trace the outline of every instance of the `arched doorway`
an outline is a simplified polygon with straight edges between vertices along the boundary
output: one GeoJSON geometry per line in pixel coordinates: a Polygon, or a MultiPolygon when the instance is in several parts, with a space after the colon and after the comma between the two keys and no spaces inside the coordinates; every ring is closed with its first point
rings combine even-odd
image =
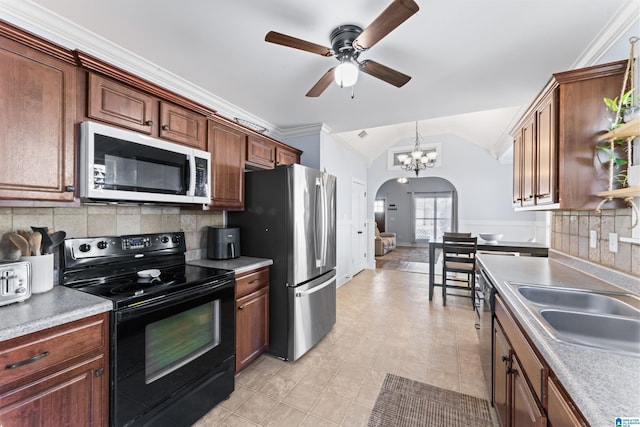
{"type": "Polygon", "coordinates": [[[445,231],[458,231],[458,202],[457,191],[451,182],[443,178],[435,177],[408,178],[407,183],[400,183],[395,179],[389,180],[382,184],[376,193],[374,219],[380,231],[384,231],[396,234],[397,243],[401,245],[425,245],[429,242],[440,238],[445,231]]]}

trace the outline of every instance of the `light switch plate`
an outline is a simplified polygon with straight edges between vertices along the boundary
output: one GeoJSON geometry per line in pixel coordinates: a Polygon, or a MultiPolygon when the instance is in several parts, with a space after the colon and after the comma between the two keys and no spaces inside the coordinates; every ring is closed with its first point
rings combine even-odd
{"type": "Polygon", "coordinates": [[[595,230],[590,230],[589,235],[589,247],[593,249],[597,248],[597,231],[595,230]]]}
{"type": "Polygon", "coordinates": [[[618,234],[616,233],[609,233],[609,251],[615,253],[619,252],[618,251],[618,234]]]}

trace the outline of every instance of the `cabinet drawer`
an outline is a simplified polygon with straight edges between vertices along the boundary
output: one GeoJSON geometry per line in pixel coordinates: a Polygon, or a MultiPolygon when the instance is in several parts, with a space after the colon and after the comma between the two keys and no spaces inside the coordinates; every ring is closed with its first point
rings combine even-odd
{"type": "Polygon", "coordinates": [[[496,296],[495,313],[496,317],[503,329],[518,359],[527,379],[534,391],[540,401],[544,403],[545,388],[548,372],[546,368],[537,356],[521,331],[518,325],[506,308],[500,297],[496,296]]]}
{"type": "Polygon", "coordinates": [[[265,286],[269,285],[269,267],[265,267],[236,277],[236,298],[240,298],[249,294],[265,286]]]}
{"type": "Polygon", "coordinates": [[[101,347],[103,352],[107,347],[106,324],[107,314],[94,316],[6,341],[0,344],[0,384],[6,384],[20,378],[25,377],[70,360],[90,353],[101,347]]]}

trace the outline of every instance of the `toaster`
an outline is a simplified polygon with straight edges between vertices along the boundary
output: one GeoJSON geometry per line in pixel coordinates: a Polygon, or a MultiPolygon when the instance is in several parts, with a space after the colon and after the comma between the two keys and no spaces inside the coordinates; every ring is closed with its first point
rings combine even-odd
{"type": "Polygon", "coordinates": [[[25,261],[18,261],[0,260],[0,306],[23,301],[27,299],[31,296],[31,266],[29,262],[25,261]]]}

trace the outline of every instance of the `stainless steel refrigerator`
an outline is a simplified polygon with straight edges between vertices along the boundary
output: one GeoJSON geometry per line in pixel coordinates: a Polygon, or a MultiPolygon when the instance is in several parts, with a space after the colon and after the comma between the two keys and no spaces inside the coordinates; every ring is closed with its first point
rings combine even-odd
{"type": "Polygon", "coordinates": [[[270,314],[269,319],[270,347],[269,352],[282,359],[296,360],[316,344],[331,330],[336,320],[336,178],[329,174],[300,165],[277,166],[274,170],[246,172],[245,177],[245,210],[241,212],[228,212],[228,226],[240,227],[242,255],[273,259],[270,278],[270,314]]]}

